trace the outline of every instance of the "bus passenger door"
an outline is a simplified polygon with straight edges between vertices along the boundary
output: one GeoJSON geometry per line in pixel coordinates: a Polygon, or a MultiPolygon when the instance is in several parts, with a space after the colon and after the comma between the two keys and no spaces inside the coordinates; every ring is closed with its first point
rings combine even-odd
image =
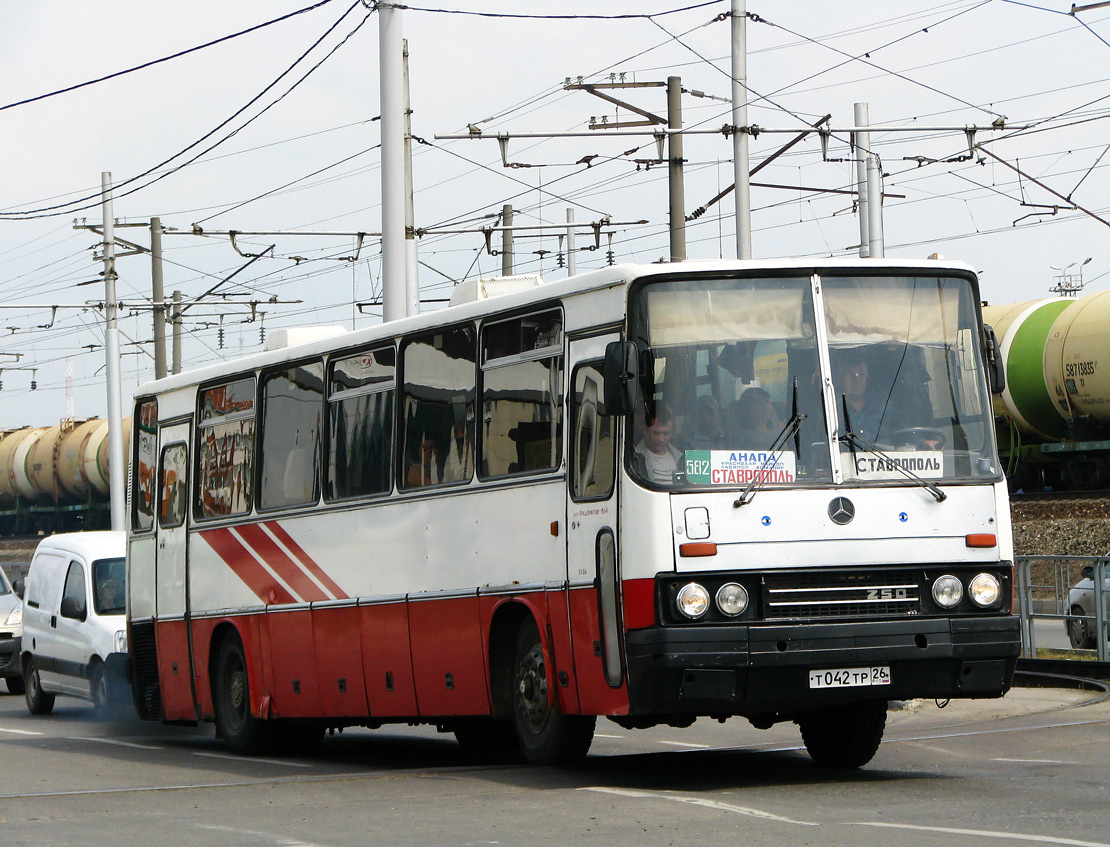
{"type": "Polygon", "coordinates": [[[156,637],[159,677],[165,720],[197,720],[188,596],[188,513],[187,504],[190,424],[186,422],[161,427],[159,434],[159,453],[156,495],[157,546],[156,555],[156,637]]]}
{"type": "Polygon", "coordinates": [[[620,714],[627,710],[623,668],[620,607],[621,593],[617,522],[616,450],[618,419],[602,414],[603,385],[601,368],[606,343],[619,339],[616,334],[572,341],[570,345],[571,389],[568,401],[570,420],[567,526],[567,556],[568,600],[576,686],[582,714],[620,714]]]}

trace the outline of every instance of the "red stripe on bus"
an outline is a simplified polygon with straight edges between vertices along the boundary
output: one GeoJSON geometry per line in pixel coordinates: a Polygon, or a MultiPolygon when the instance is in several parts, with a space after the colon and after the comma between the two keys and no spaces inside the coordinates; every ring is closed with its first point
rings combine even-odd
{"type": "Polygon", "coordinates": [[[239,540],[234,537],[228,528],[203,531],[199,534],[217,554],[262,602],[268,605],[293,603],[297,601],[244,547],[239,540]]]}
{"type": "Polygon", "coordinates": [[[350,599],[348,595],[328,575],[292,538],[278,522],[273,521],[265,523],[266,528],[299,559],[300,563],[316,577],[333,595],[337,599],[350,599]]]}
{"type": "Polygon", "coordinates": [[[234,531],[290,588],[303,602],[318,601],[331,599],[321,588],[308,577],[298,564],[281,549],[260,525],[246,525],[235,526],[234,531]]]}

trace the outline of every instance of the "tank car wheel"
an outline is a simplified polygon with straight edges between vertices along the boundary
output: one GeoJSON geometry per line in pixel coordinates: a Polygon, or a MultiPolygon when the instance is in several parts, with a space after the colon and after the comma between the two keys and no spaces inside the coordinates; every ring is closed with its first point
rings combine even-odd
{"type": "Polygon", "coordinates": [[[511,697],[513,723],[521,749],[528,760],[535,764],[568,764],[579,761],[585,757],[592,741],[596,720],[594,716],[563,715],[559,710],[550,670],[545,659],[539,632],[534,621],[529,620],[519,629],[514,656],[511,697]]]}
{"type": "Polygon", "coordinates": [[[29,656],[25,661],[24,668],[24,682],[26,703],[30,713],[36,715],[45,715],[51,712],[55,703],[55,694],[42,691],[41,682],[33,657],[29,656]]]}
{"type": "Polygon", "coordinates": [[[228,636],[221,642],[216,663],[216,674],[213,684],[216,730],[230,751],[238,754],[255,755],[269,752],[273,743],[273,727],[267,722],[253,716],[249,696],[249,677],[242,643],[237,634],[228,636]]]}
{"type": "Polygon", "coordinates": [[[830,708],[802,716],[797,720],[806,749],[816,764],[823,767],[848,768],[858,768],[868,763],[877,751],[885,729],[887,702],[883,700],[870,700],[830,708]]]}
{"type": "Polygon", "coordinates": [[[1096,640],[1091,632],[1090,622],[1082,618],[1086,612],[1079,606],[1072,606],[1071,613],[1075,617],[1067,619],[1067,629],[1070,643],[1073,649],[1092,649],[1096,647],[1096,640]]]}

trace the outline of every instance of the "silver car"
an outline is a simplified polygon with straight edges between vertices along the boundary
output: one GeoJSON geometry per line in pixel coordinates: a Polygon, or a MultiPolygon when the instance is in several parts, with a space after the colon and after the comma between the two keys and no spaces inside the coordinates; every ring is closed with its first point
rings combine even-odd
{"type": "Polygon", "coordinates": [[[19,694],[24,692],[20,655],[21,642],[23,630],[23,606],[4,570],[0,567],[0,675],[5,681],[8,691],[13,694],[19,694]]]}
{"type": "MultiPolygon", "coordinates": [[[[1070,589],[1068,596],[1068,611],[1070,616],[1065,623],[1071,645],[1074,649],[1092,649],[1096,647],[1095,604],[1095,597],[1093,575],[1093,568],[1089,566],[1082,569],[1083,578],[1070,589]]],[[[1104,569],[1103,589],[1104,607],[1110,611],[1110,565],[1104,569]]],[[[1105,618],[1110,621],[1110,612],[1105,618]]]]}

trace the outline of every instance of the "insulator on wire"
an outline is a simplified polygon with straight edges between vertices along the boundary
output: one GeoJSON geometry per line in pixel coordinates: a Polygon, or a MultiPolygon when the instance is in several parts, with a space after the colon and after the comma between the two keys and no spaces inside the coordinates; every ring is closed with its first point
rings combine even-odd
{"type": "Polygon", "coordinates": [[[30,390],[33,391],[37,390],[37,380],[32,379],[30,385],[30,390]]]}
{"type": "Polygon", "coordinates": [[[218,328],[218,349],[224,349],[225,332],[222,326],[218,328]]]}
{"type": "Polygon", "coordinates": [[[259,331],[259,342],[264,345],[266,340],[266,331],[264,326],[260,326],[259,331]]]}
{"type": "Polygon", "coordinates": [[[611,266],[615,264],[615,255],[613,250],[607,250],[606,254],[607,264],[611,266]]]}

